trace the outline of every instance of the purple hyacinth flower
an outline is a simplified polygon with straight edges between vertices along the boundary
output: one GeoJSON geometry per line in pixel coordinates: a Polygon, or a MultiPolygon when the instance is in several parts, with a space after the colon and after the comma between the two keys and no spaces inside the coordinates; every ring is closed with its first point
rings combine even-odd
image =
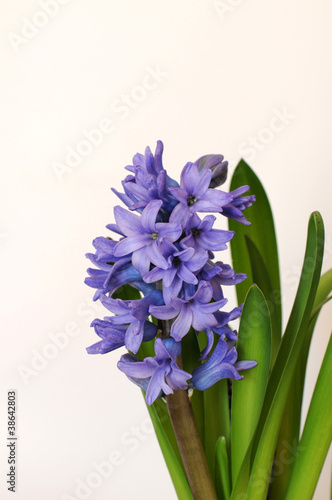
{"type": "Polygon", "coordinates": [[[171,241],[176,241],[182,233],[182,229],[179,223],[168,223],[156,222],[162,204],[162,200],[152,200],[144,209],[141,216],[131,213],[119,206],[115,207],[114,212],[117,225],[126,237],[120,240],[114,248],[114,255],[117,257],[122,257],[132,253],[132,262],[134,267],[140,272],[143,277],[149,272],[151,262],[157,266],[166,269],[168,268],[168,263],[159,250],[159,241],[161,237],[165,237],[171,241]]]}
{"type": "Polygon", "coordinates": [[[181,344],[176,342],[170,338],[162,340],[158,338],[155,341],[155,356],[145,358],[143,362],[138,358],[130,354],[123,355],[118,363],[118,368],[122,371],[134,382],[141,387],[146,387],[146,401],[149,406],[158,398],[164,395],[172,394],[176,390],[184,390],[188,388],[187,380],[191,378],[191,375],[178,367],[176,363],[176,359],[181,352],[181,344]]]}
{"type": "Polygon", "coordinates": [[[229,341],[236,341],[238,337],[236,330],[232,330],[228,324],[228,323],[237,319],[241,316],[243,303],[240,306],[236,307],[229,312],[221,311],[220,310],[214,313],[214,315],[218,322],[218,324],[209,329],[206,330],[207,340],[207,344],[204,350],[203,350],[199,359],[202,360],[206,359],[212,348],[214,343],[215,337],[215,333],[219,335],[220,337],[229,341]]]}
{"type": "Polygon", "coordinates": [[[149,202],[155,199],[161,199],[163,203],[161,211],[169,214],[178,202],[171,194],[168,189],[170,187],[178,187],[178,183],[169,177],[162,164],[163,143],[158,140],[155,155],[153,155],[149,147],[146,148],[145,155],[136,154],[133,159],[133,165],[129,165],[125,168],[135,174],[133,175],[128,175],[122,184],[125,193],[121,193],[114,189],[111,190],[132,210],[140,212],[146,207],[149,202]]]}
{"type": "Polygon", "coordinates": [[[237,371],[240,371],[249,369],[257,365],[256,361],[244,361],[236,362],[237,358],[237,353],[235,347],[229,348],[228,344],[221,338],[220,338],[213,352],[208,360],[194,369],[192,376],[192,383],[194,388],[202,391],[208,389],[221,379],[228,378],[236,380],[244,379],[237,371]]]}
{"type": "Polygon", "coordinates": [[[215,263],[209,260],[204,267],[199,275],[201,279],[209,282],[213,290],[213,298],[216,300],[220,300],[223,298],[222,285],[235,285],[242,282],[247,278],[246,274],[242,273],[236,273],[230,266],[219,261],[215,263]]]}
{"type": "Polygon", "coordinates": [[[229,218],[237,221],[245,225],[249,225],[251,224],[242,213],[246,208],[249,208],[256,199],[255,195],[245,196],[240,196],[249,190],[251,188],[248,186],[242,186],[230,192],[233,197],[232,201],[224,206],[221,214],[229,218]]]}
{"type": "Polygon", "coordinates": [[[133,157],[133,165],[126,166],[126,169],[134,173],[137,167],[141,167],[143,170],[149,174],[156,176],[163,170],[162,158],[163,150],[163,145],[162,141],[158,140],[155,152],[155,156],[151,151],[150,147],[146,147],[145,151],[145,155],[138,153],[133,157]]]}
{"type": "MultiPolygon", "coordinates": [[[[115,325],[105,318],[104,320],[96,319],[91,324],[94,328],[96,333],[102,340],[88,347],[86,351],[90,354],[104,354],[124,346],[125,344],[125,336],[129,325],[115,325]]],[[[143,329],[143,341],[147,341],[151,340],[156,336],[157,328],[154,324],[148,321],[145,321],[143,329]]]]}
{"type": "Polygon", "coordinates": [[[162,293],[158,290],[154,290],[141,299],[135,300],[130,300],[126,301],[121,299],[114,299],[110,297],[102,296],[99,298],[105,307],[116,315],[111,317],[107,318],[110,323],[114,325],[122,325],[127,324],[124,342],[127,349],[134,353],[137,353],[143,339],[146,321],[150,314],[149,309],[150,305],[163,304],[162,293]]]}
{"type": "Polygon", "coordinates": [[[167,239],[162,237],[159,248],[168,263],[169,267],[165,269],[158,267],[153,268],[144,278],[144,281],[148,283],[153,283],[160,280],[163,280],[163,295],[165,303],[169,303],[171,295],[176,297],[180,291],[183,283],[199,284],[195,274],[204,266],[208,259],[208,255],[206,251],[195,252],[194,248],[187,248],[183,250],[180,250],[167,239]]]}
{"type": "Polygon", "coordinates": [[[237,340],[237,332],[229,327],[228,323],[237,319],[241,316],[243,304],[234,308],[229,312],[221,311],[217,311],[214,315],[218,322],[217,326],[213,326],[213,331],[224,338],[225,336],[229,340],[233,341],[237,340]]]}
{"type": "MultiPolygon", "coordinates": [[[[94,296],[94,300],[97,300],[101,294],[107,293],[111,290],[110,281],[117,272],[127,266],[127,265],[131,260],[131,256],[120,257],[120,258],[114,256],[114,249],[117,242],[103,237],[98,237],[93,240],[93,245],[96,250],[95,254],[87,253],[86,256],[98,269],[89,268],[87,271],[90,276],[85,279],[85,283],[92,288],[98,288],[94,296]]],[[[141,279],[138,275],[137,279],[141,279]]]]}
{"type": "Polygon", "coordinates": [[[177,222],[183,220],[184,212],[188,215],[192,212],[222,212],[224,206],[231,202],[233,198],[232,195],[215,189],[209,188],[212,174],[210,170],[205,170],[201,175],[198,170],[197,165],[193,163],[187,163],[183,169],[181,175],[180,188],[169,188],[170,192],[181,203],[174,208],[172,215],[172,222],[177,222]]]}
{"type": "Polygon", "coordinates": [[[196,213],[192,213],[188,219],[185,229],[186,236],[182,239],[181,244],[184,247],[193,247],[197,251],[207,250],[214,251],[219,251],[227,249],[227,243],[231,240],[234,235],[233,231],[220,230],[212,228],[215,221],[216,217],[212,215],[205,216],[203,220],[200,219],[196,213]]]}
{"type": "Polygon", "coordinates": [[[213,313],[226,304],[227,299],[223,299],[215,302],[210,302],[212,297],[212,289],[208,282],[200,282],[195,293],[191,295],[185,291],[184,299],[173,297],[170,298],[170,304],[158,306],[150,306],[150,313],[157,318],[163,320],[173,319],[177,316],[176,320],[172,323],[170,334],[176,341],[180,341],[188,332],[192,326],[197,331],[202,331],[217,325],[217,321],[213,313]]]}
{"type": "Polygon", "coordinates": [[[216,333],[221,337],[233,341],[237,340],[237,331],[231,329],[228,325],[229,322],[239,318],[241,314],[242,310],[242,303],[241,306],[235,308],[229,312],[222,311],[218,311],[214,313],[214,315],[218,322],[216,326],[206,329],[207,341],[206,346],[202,352],[199,360],[205,360],[210,352],[212,348],[214,343],[215,337],[214,333],[216,333]]]}

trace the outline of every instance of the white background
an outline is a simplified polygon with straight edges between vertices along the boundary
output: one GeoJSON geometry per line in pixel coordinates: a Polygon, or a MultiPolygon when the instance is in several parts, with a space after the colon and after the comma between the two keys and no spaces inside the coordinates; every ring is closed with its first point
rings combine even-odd
{"type": "MultiPolygon", "coordinates": [[[[92,250],[91,240],[98,235],[108,235],[104,225],[113,221],[112,207],[119,202],[109,188],[118,188],[133,155],[160,139],[165,143],[164,166],[175,179],[185,163],[207,153],[223,153],[233,167],[242,155],[254,168],[269,194],[276,222],[284,297],[284,324],[290,311],[302,262],[308,218],[313,210],[321,210],[326,226],[326,257],[322,269],[327,270],[332,264],[331,170],[332,88],[331,59],[331,1],[322,0],[269,1],[258,0],[124,1],[39,1],[1,2],[0,29],[1,71],[1,125],[0,240],[2,296],[1,302],[0,499],[13,498],[3,478],[8,471],[6,443],[6,391],[17,390],[18,474],[16,500],[62,500],[76,498],[75,488],[96,472],[94,464],[114,460],[113,472],[85,496],[94,500],[169,500],[177,498],[148,420],[141,394],[115,367],[121,352],[89,357],[84,348],[98,340],[89,322],[104,312],[92,303],[93,291],[83,283],[88,262],[83,254],[92,250]],[[106,124],[110,127],[100,137],[100,144],[82,146],[86,133],[106,124]],[[63,332],[68,344],[61,349],[54,347],[54,335],[63,332]],[[78,150],[75,167],[66,163],[69,151],[78,150]]],[[[332,306],[327,306],[319,321],[312,347],[306,389],[306,407],[330,332],[332,306]]],[[[329,476],[327,467],[314,499],[328,500],[329,476]]]]}

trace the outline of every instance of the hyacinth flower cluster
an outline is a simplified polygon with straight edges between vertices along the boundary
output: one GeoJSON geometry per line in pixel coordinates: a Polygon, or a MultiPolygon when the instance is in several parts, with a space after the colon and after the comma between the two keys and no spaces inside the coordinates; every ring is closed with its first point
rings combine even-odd
{"type": "Polygon", "coordinates": [[[118,367],[132,381],[146,392],[146,401],[149,406],[158,398],[171,394],[176,390],[196,389],[204,391],[223,378],[241,379],[239,372],[256,366],[256,361],[237,361],[236,342],[238,333],[230,328],[229,322],[240,317],[241,306],[227,312],[223,309],[227,302],[222,287],[239,283],[246,278],[245,274],[235,272],[229,265],[215,259],[214,252],[224,251],[235,232],[213,228],[219,214],[245,224],[249,224],[242,212],[255,201],[255,196],[242,196],[250,189],[247,185],[228,193],[218,189],[227,176],[227,164],[222,155],[208,155],[185,165],[180,175],[180,184],[168,176],[162,162],[163,144],[159,140],[154,154],[147,147],[144,155],[135,154],[133,164],[126,167],[130,174],[122,181],[123,192],[113,190],[127,208],[118,205],[114,209],[115,222],[106,226],[118,237],[97,237],[93,242],[95,253],[86,254],[95,267],[88,270],[87,285],[96,289],[94,300],[99,300],[111,315],[93,321],[91,325],[101,340],[86,349],[91,354],[103,354],[124,346],[129,352],[121,356],[118,367]],[[193,330],[206,340],[192,373],[185,371],[181,363],[182,339],[193,330]],[[138,355],[142,343],[154,340],[154,355],[143,358],[138,355]],[[118,290],[129,286],[136,291],[135,298],[125,299],[117,297],[118,290]]]}

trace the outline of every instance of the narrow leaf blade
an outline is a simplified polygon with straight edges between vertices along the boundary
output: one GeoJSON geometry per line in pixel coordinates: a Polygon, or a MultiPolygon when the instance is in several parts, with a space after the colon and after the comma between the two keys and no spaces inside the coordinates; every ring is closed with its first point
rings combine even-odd
{"type": "Polygon", "coordinates": [[[248,235],[245,235],[245,239],[247,247],[252,272],[253,282],[257,284],[264,296],[269,308],[271,320],[272,335],[271,352],[271,365],[274,361],[280,344],[280,335],[281,327],[280,322],[281,318],[276,304],[277,297],[273,288],[269,272],[265,264],[263,257],[255,244],[248,235]]]}
{"type": "Polygon", "coordinates": [[[331,336],[317,380],[308,412],[302,436],[298,446],[297,457],[291,476],[287,492],[286,500],[292,500],[298,498],[302,500],[311,500],[327,453],[332,439],[332,388],[331,384],[332,376],[332,338],[331,336]]]}
{"type": "MultiPolygon", "coordinates": [[[[230,244],[233,262],[233,266],[236,272],[245,272],[249,278],[236,286],[237,291],[238,303],[243,302],[248,289],[254,281],[245,239],[245,235],[249,235],[250,239],[255,245],[263,258],[267,270],[268,268],[272,289],[272,295],[265,298],[274,304],[275,308],[275,322],[278,326],[275,334],[279,344],[281,336],[281,316],[280,283],[278,252],[273,217],[269,201],[261,182],[253,171],[245,161],[241,160],[237,166],[232,176],[230,189],[233,190],[243,185],[250,185],[250,194],[256,195],[256,202],[246,210],[246,217],[251,222],[251,226],[245,226],[233,220],[229,219],[229,228],[236,233],[230,244]]],[[[272,354],[274,359],[274,351],[272,354]]]]}
{"type": "Polygon", "coordinates": [[[265,394],[270,368],[271,346],[271,324],[268,306],[262,293],[256,285],[252,285],[247,294],[242,311],[237,347],[239,359],[256,360],[257,366],[245,373],[245,379],[233,382],[231,425],[231,447],[232,479],[234,483],[239,472],[240,467],[252,438],[257,425],[265,394]]]}
{"type": "Polygon", "coordinates": [[[215,456],[216,461],[215,468],[216,471],[215,476],[215,481],[217,494],[219,500],[230,500],[230,493],[231,489],[229,473],[229,464],[226,444],[226,440],[224,436],[220,436],[217,441],[216,445],[215,456]]]}

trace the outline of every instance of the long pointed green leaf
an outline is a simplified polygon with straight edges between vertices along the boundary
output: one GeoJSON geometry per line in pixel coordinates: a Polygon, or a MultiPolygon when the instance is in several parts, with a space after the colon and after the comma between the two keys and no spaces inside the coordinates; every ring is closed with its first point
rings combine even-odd
{"type": "MultiPolygon", "coordinates": [[[[230,243],[234,270],[235,268],[236,272],[245,272],[249,278],[236,286],[237,292],[238,302],[242,303],[249,287],[254,282],[248,253],[245,240],[246,233],[255,245],[263,258],[265,266],[268,271],[272,287],[272,296],[266,297],[267,301],[273,303],[274,307],[273,313],[276,327],[273,332],[273,346],[277,345],[279,344],[281,336],[281,315],[280,282],[277,244],[272,213],[268,198],[262,185],[259,179],[245,161],[241,160],[235,170],[232,177],[230,189],[233,190],[243,185],[250,185],[250,193],[256,195],[256,202],[246,210],[245,215],[252,225],[246,226],[241,224],[236,221],[229,219],[229,228],[236,233],[230,243]]],[[[274,346],[271,359],[275,358],[276,350],[274,346]]]]}
{"type": "Polygon", "coordinates": [[[257,366],[245,373],[244,380],[233,382],[231,425],[231,446],[232,480],[234,484],[240,467],[252,438],[257,425],[265,394],[270,368],[271,344],[271,324],[268,306],[262,293],[256,285],[252,285],[247,294],[242,311],[237,347],[239,360],[257,360],[257,366]]]}
{"type": "Polygon", "coordinates": [[[178,460],[169,442],[163,427],[157,414],[155,407],[152,405],[147,408],[154,426],[158,441],[175,488],[179,500],[193,500],[193,498],[185,473],[178,460]]]}
{"type": "Polygon", "coordinates": [[[320,213],[316,212],[311,215],[309,222],[306,252],[299,285],[294,304],[269,382],[259,424],[254,437],[252,453],[254,458],[247,493],[247,500],[262,500],[266,498],[270,474],[281,421],[284,410],[288,392],[297,363],[307,336],[309,321],[319,281],[323,256],[324,236],[323,222],[320,213]],[[257,492],[257,478],[263,475],[266,481],[257,492]]]}
{"type": "Polygon", "coordinates": [[[230,493],[231,489],[229,473],[229,465],[225,436],[220,436],[217,441],[216,445],[215,456],[216,460],[215,469],[215,482],[218,500],[230,500],[230,493]]]}
{"type": "Polygon", "coordinates": [[[311,500],[327,453],[332,439],[332,387],[331,383],[332,377],[332,338],[331,336],[318,377],[309,408],[302,436],[298,446],[296,461],[291,476],[289,486],[287,492],[286,500],[311,500]]]}
{"type": "Polygon", "coordinates": [[[248,452],[242,465],[241,470],[231,496],[232,500],[237,499],[238,495],[247,493],[247,500],[262,500],[266,498],[273,458],[280,427],[280,423],[285,406],[289,386],[305,341],[308,329],[308,325],[318,285],[323,255],[324,235],[323,222],[319,213],[315,211],[311,216],[309,222],[306,251],[299,285],[292,310],[268,384],[262,410],[255,434],[248,452]],[[243,476],[242,471],[247,474],[248,464],[252,463],[249,484],[243,476]]]}
{"type": "Polygon", "coordinates": [[[253,282],[256,283],[263,294],[268,305],[270,313],[272,333],[271,362],[273,363],[280,344],[280,333],[281,327],[280,322],[281,318],[275,303],[276,298],[268,271],[263,258],[260,252],[255,244],[248,235],[245,235],[245,239],[248,251],[252,273],[253,282]],[[273,297],[273,302],[271,299],[273,297]]]}

